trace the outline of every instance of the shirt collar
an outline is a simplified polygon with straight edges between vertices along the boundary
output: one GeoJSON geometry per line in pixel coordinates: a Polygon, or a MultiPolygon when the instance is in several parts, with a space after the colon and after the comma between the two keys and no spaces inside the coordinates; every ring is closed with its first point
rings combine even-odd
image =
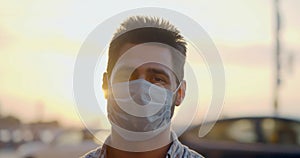
{"type": "MultiPolygon", "coordinates": [[[[167,153],[166,158],[170,158],[174,155],[176,155],[180,149],[180,143],[175,132],[173,130],[171,133],[171,139],[173,140],[171,145],[167,153]]],[[[106,158],[106,150],[107,148],[106,143],[104,143],[100,151],[99,149],[97,154],[96,152],[96,155],[100,155],[98,157],[100,156],[100,158],[106,158]]],[[[110,139],[110,135],[106,140],[105,142],[108,142],[110,139]]]]}

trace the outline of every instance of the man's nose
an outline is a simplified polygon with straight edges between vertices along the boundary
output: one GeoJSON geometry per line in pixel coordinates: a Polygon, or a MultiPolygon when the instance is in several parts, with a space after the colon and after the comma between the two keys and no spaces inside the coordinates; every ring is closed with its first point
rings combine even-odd
{"type": "MultiPolygon", "coordinates": [[[[129,85],[131,99],[133,99],[137,104],[142,105],[148,105],[151,100],[150,93],[149,95],[149,90],[150,86],[141,80],[140,81],[136,81],[129,85]]],[[[140,79],[145,79],[143,78],[137,78],[140,79]]]]}

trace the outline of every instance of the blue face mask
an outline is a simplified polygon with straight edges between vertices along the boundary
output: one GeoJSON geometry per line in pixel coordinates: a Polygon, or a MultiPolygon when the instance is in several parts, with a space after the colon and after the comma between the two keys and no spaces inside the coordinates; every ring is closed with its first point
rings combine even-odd
{"type": "MultiPolygon", "coordinates": [[[[175,94],[180,86],[173,92],[167,89],[160,87],[149,82],[143,79],[133,80],[134,81],[116,83],[112,84],[109,88],[108,103],[107,107],[108,113],[108,117],[112,125],[116,127],[116,129],[122,129],[122,131],[143,132],[147,133],[148,132],[157,131],[153,133],[156,133],[166,128],[170,124],[171,118],[171,113],[173,98],[175,94]]],[[[123,135],[119,133],[121,136],[123,135]]]]}

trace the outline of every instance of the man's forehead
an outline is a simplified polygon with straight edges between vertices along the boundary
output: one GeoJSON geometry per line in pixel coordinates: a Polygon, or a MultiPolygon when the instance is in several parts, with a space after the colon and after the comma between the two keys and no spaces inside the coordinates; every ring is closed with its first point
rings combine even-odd
{"type": "Polygon", "coordinates": [[[141,72],[139,71],[148,72],[163,72],[169,75],[170,75],[175,72],[172,72],[174,71],[164,65],[157,63],[146,63],[148,64],[144,64],[138,67],[130,67],[129,65],[125,65],[118,69],[118,70],[126,72],[129,72],[133,70],[136,72],[141,72]]]}
{"type": "Polygon", "coordinates": [[[116,64],[115,66],[119,67],[123,66],[135,68],[148,63],[156,63],[164,66],[172,70],[173,65],[172,60],[172,52],[168,48],[158,44],[154,44],[152,43],[150,44],[141,44],[137,45],[133,44],[125,44],[122,48],[119,53],[119,59],[116,64]]]}

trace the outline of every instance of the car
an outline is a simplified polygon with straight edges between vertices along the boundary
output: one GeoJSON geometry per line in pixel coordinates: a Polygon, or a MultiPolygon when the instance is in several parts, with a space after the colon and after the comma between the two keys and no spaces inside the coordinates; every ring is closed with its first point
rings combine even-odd
{"type": "Polygon", "coordinates": [[[18,155],[19,157],[24,158],[54,158],[52,157],[58,158],[75,157],[79,157],[83,155],[89,151],[98,147],[99,145],[94,141],[93,137],[89,132],[85,130],[81,131],[75,130],[63,130],[65,131],[58,132],[54,137],[49,143],[46,143],[42,141],[36,141],[28,143],[22,145],[17,149],[18,155]]]}
{"type": "Polygon", "coordinates": [[[250,158],[300,158],[300,121],[296,119],[270,116],[262,116],[260,117],[247,117],[227,118],[218,120],[209,133],[205,136],[200,138],[198,135],[200,127],[212,124],[212,122],[207,122],[192,128],[181,135],[179,139],[183,144],[200,153],[204,156],[210,158],[233,158],[237,157],[250,158]]]}

